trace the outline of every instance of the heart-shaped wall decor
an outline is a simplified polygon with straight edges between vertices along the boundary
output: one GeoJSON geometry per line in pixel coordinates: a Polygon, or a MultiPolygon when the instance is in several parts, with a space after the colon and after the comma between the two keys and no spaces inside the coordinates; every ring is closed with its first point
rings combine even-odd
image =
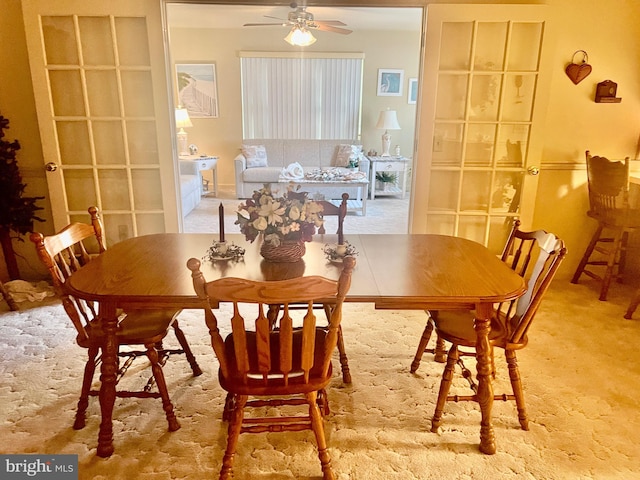
{"type": "Polygon", "coordinates": [[[572,63],[566,67],[565,71],[567,75],[572,81],[576,85],[586,78],[590,74],[592,70],[591,64],[584,63],[579,65],[572,63]]]}

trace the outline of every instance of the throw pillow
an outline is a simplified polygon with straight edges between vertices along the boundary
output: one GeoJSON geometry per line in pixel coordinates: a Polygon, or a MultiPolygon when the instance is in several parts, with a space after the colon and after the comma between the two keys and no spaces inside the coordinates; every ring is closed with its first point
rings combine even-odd
{"type": "Polygon", "coordinates": [[[347,144],[340,144],[337,148],[336,160],[335,161],[335,166],[342,167],[346,167],[349,165],[349,161],[354,151],[354,147],[358,147],[353,145],[347,144]]]}
{"type": "Polygon", "coordinates": [[[242,145],[242,153],[246,159],[246,164],[247,168],[264,167],[268,166],[267,155],[264,145],[242,145]]]}

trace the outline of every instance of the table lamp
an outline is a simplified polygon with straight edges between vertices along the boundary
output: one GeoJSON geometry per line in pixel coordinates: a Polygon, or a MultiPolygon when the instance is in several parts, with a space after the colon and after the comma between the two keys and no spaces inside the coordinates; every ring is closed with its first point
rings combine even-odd
{"type": "Polygon", "coordinates": [[[176,128],[178,128],[177,136],[179,149],[179,154],[184,156],[189,155],[188,146],[187,134],[184,129],[186,127],[192,127],[192,123],[189,116],[187,109],[183,108],[179,106],[175,111],[176,128]]]}
{"type": "Polygon", "coordinates": [[[397,119],[397,114],[395,110],[391,110],[380,111],[380,115],[376,127],[378,129],[384,129],[385,131],[382,137],[383,152],[381,156],[386,157],[391,156],[389,152],[391,141],[390,139],[391,137],[387,130],[397,130],[401,129],[397,119]]]}

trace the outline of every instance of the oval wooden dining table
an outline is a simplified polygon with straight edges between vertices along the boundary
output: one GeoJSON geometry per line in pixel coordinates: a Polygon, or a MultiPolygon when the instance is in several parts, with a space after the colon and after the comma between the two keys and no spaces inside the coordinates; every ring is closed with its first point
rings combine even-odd
{"type": "MultiPolygon", "coordinates": [[[[481,244],[458,237],[426,234],[362,234],[344,236],[357,250],[357,262],[346,302],[374,303],[376,309],[418,310],[476,309],[474,327],[477,335],[476,354],[479,405],[481,410],[480,449],[484,454],[496,453],[495,436],[491,422],[493,395],[491,372],[491,346],[488,339],[493,304],[518,298],[526,291],[524,280],[481,244]]],[[[217,239],[211,234],[194,234],[168,233],[134,237],[115,244],[77,272],[66,283],[69,293],[80,298],[99,301],[106,339],[102,354],[100,399],[101,417],[97,455],[106,458],[114,452],[112,420],[117,369],[116,310],[127,306],[150,307],[202,308],[201,302],[195,294],[186,261],[192,257],[203,259],[212,243],[217,239]]],[[[306,244],[306,252],[301,262],[293,264],[276,264],[265,261],[259,254],[259,241],[250,244],[240,234],[229,234],[226,240],[246,249],[241,261],[203,261],[201,270],[208,281],[226,276],[260,280],[279,280],[298,276],[317,275],[337,279],[341,270],[341,264],[328,262],[322,248],[337,241],[337,235],[316,235],[313,241],[306,244]]]]}

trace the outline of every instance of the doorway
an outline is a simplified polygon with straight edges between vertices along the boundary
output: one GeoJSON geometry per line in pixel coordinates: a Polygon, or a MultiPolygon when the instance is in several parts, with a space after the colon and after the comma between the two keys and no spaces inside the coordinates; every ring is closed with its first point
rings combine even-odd
{"type": "MultiPolygon", "coordinates": [[[[316,52],[363,52],[365,56],[363,71],[360,137],[356,140],[363,145],[364,153],[382,153],[384,129],[376,128],[382,111],[392,110],[396,112],[399,130],[389,130],[392,156],[397,146],[401,157],[408,158],[406,192],[402,195],[404,172],[382,172],[381,177],[393,180],[396,191],[380,186],[374,200],[370,199],[367,204],[367,217],[354,219],[354,226],[370,232],[376,223],[384,224],[385,218],[401,218],[396,232],[407,232],[415,146],[416,118],[416,89],[420,68],[423,8],[309,7],[308,11],[318,20],[339,20],[352,32],[347,35],[324,31],[312,31],[317,41],[309,47],[293,47],[283,40],[290,29],[277,25],[244,27],[245,23],[278,23],[271,18],[286,19],[291,9],[285,6],[264,6],[168,3],[167,9],[171,77],[175,107],[178,97],[175,65],[188,63],[214,65],[217,79],[217,97],[219,101],[219,116],[215,118],[196,117],[191,119],[192,126],[187,129],[189,143],[197,146],[199,154],[219,157],[217,169],[219,196],[207,195],[184,219],[184,231],[192,231],[199,224],[210,231],[216,227],[215,217],[219,200],[223,200],[227,223],[235,220],[233,213],[238,203],[234,196],[235,184],[234,158],[239,154],[242,143],[242,125],[239,51],[296,51],[308,56],[316,52]],[[396,91],[384,92],[379,84],[380,75],[387,72],[394,73],[400,82],[396,91]]],[[[203,172],[204,181],[211,181],[209,172],[203,172]]]]}

